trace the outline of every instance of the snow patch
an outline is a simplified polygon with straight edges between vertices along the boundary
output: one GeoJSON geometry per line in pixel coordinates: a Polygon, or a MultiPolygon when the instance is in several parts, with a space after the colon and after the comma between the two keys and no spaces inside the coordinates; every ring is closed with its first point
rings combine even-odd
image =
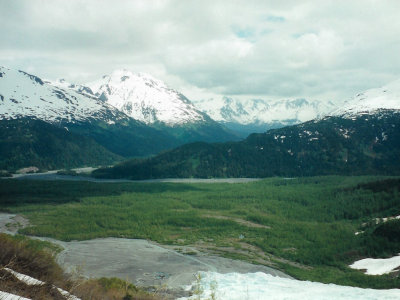
{"type": "Polygon", "coordinates": [[[391,258],[381,259],[368,258],[356,261],[351,265],[350,266],[351,268],[361,270],[366,270],[366,274],[369,275],[381,275],[390,273],[396,271],[394,270],[400,267],[400,254],[397,256],[395,256],[391,258]]]}
{"type": "MultiPolygon", "coordinates": [[[[203,292],[201,294],[200,299],[210,299],[213,291],[216,299],[220,299],[241,300],[246,299],[271,300],[305,299],[312,300],[342,300],[346,299],[392,300],[400,298],[400,290],[396,289],[386,290],[365,289],[331,284],[326,284],[315,282],[294,280],[285,278],[275,277],[271,275],[259,272],[243,274],[235,273],[222,274],[213,272],[201,272],[200,288],[203,292]]],[[[179,299],[199,299],[198,295],[193,295],[192,297],[179,299]]],[[[196,282],[187,289],[194,287],[198,287],[196,282]]]]}
{"type": "Polygon", "coordinates": [[[22,282],[23,282],[28,285],[43,285],[46,283],[42,281],[41,281],[27,275],[22,274],[12,270],[13,269],[5,268],[4,269],[13,275],[19,280],[22,282]]]}
{"type": "Polygon", "coordinates": [[[5,300],[31,300],[28,298],[22,297],[17,295],[5,292],[0,291],[0,299],[5,300]]]}
{"type": "MultiPolygon", "coordinates": [[[[45,284],[45,282],[36,279],[30,276],[20,273],[8,268],[3,269],[7,271],[13,275],[20,281],[28,285],[40,285],[40,286],[45,284]]],[[[60,288],[53,286],[55,288],[65,297],[69,300],[79,300],[81,299],[60,288]]],[[[4,299],[2,298],[0,298],[0,299],[4,299]]]]}
{"type": "Polygon", "coordinates": [[[400,215],[398,216],[393,216],[380,218],[376,218],[374,219],[375,221],[376,226],[377,224],[384,223],[391,220],[396,220],[400,219],[400,215]]]}

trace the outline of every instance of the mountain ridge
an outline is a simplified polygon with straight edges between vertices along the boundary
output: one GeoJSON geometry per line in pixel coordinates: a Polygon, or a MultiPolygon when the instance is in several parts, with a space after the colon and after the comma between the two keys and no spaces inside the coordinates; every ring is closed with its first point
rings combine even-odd
{"type": "Polygon", "coordinates": [[[96,120],[101,120],[107,123],[119,120],[127,120],[127,116],[108,104],[103,103],[94,97],[90,98],[82,95],[71,89],[64,89],[50,84],[42,80],[38,77],[19,70],[13,70],[0,66],[0,119],[12,119],[24,117],[34,117],[50,123],[73,122],[96,120]]]}
{"type": "Polygon", "coordinates": [[[340,116],[350,118],[356,116],[360,114],[372,114],[381,110],[400,110],[400,79],[391,82],[381,87],[369,89],[363,92],[358,94],[346,102],[345,102],[343,106],[332,112],[330,115],[335,116],[340,116]]]}
{"type": "Polygon", "coordinates": [[[374,89],[371,97],[363,98],[360,110],[354,111],[353,107],[360,103],[359,94],[347,103],[350,109],[336,115],[330,115],[299,124],[276,129],[271,129],[264,133],[253,133],[244,140],[239,142],[214,144],[204,143],[187,144],[148,159],[129,161],[118,165],[112,168],[99,170],[93,174],[98,177],[115,178],[126,177],[136,179],[175,177],[258,177],[281,176],[293,177],[335,174],[340,175],[362,175],[373,174],[396,175],[400,174],[400,98],[392,95],[398,95],[392,92],[391,101],[383,103],[388,92],[384,89],[374,89]]]}
{"type": "MultiPolygon", "coordinates": [[[[185,143],[199,140],[210,141],[225,141],[229,139],[238,139],[237,137],[212,120],[206,115],[200,112],[202,118],[201,122],[190,122],[173,126],[167,126],[161,123],[146,124],[129,116],[122,111],[94,95],[92,90],[84,85],[72,84],[62,80],[55,81],[43,80],[38,77],[19,70],[14,70],[4,67],[0,67],[0,122],[4,123],[3,130],[7,128],[8,121],[23,119],[40,120],[64,130],[71,131],[76,139],[80,136],[91,141],[113,153],[110,157],[140,157],[154,155],[164,150],[172,148],[185,143]]],[[[40,133],[36,130],[44,129],[46,126],[36,126],[34,135],[39,137],[40,133]]],[[[187,105],[191,102],[186,99],[187,105]]],[[[80,145],[77,140],[75,145],[80,145]]],[[[1,144],[7,141],[0,141],[1,144]]]]}
{"type": "Polygon", "coordinates": [[[275,101],[260,99],[248,99],[240,100],[236,98],[224,97],[221,99],[210,99],[193,102],[197,107],[209,115],[215,120],[233,130],[240,131],[245,135],[255,132],[264,132],[269,129],[278,128],[290,125],[298,124],[316,118],[321,117],[332,110],[337,107],[331,102],[312,101],[301,98],[295,99],[284,99],[275,101]]]}
{"type": "Polygon", "coordinates": [[[187,123],[200,122],[205,121],[204,114],[196,109],[192,103],[182,94],[170,88],[163,82],[148,74],[142,73],[134,73],[126,69],[112,71],[111,75],[105,75],[99,80],[86,84],[92,91],[99,98],[122,111],[128,115],[147,124],[151,124],[159,122],[168,126],[181,125],[187,123]]]}
{"type": "Polygon", "coordinates": [[[272,129],[265,133],[253,133],[244,141],[228,143],[199,143],[187,144],[148,159],[129,161],[120,164],[110,169],[103,169],[93,172],[95,176],[106,178],[129,178],[134,179],[195,177],[202,178],[235,177],[261,177],[282,176],[287,177],[329,175],[364,175],[371,174],[400,175],[400,133],[398,129],[400,125],[400,114],[388,111],[375,116],[365,115],[355,118],[327,117],[320,120],[310,121],[300,124],[277,129],[272,129]]]}

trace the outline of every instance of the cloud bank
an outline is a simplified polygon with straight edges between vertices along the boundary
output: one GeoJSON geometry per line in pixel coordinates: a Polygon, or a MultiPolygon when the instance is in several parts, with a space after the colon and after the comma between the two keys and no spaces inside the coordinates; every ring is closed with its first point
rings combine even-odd
{"type": "Polygon", "coordinates": [[[377,87],[400,77],[400,19],[398,15],[400,4],[398,0],[309,1],[214,1],[101,0],[72,1],[58,0],[47,1],[43,0],[0,0],[0,65],[26,70],[42,77],[52,79],[64,77],[68,80],[81,83],[95,79],[118,68],[128,68],[135,72],[147,72],[165,81],[172,87],[182,91],[191,99],[223,96],[269,98],[294,98],[298,97],[342,101],[367,88],[377,87]]]}

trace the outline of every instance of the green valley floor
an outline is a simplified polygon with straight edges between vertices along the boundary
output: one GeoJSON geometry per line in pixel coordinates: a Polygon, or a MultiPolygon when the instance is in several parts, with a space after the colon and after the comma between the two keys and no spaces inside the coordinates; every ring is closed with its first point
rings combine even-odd
{"type": "Polygon", "coordinates": [[[380,218],[400,215],[400,181],[398,177],[367,176],[359,177],[326,176],[302,178],[271,178],[258,181],[242,183],[103,183],[72,181],[43,181],[4,179],[0,180],[0,209],[5,212],[19,214],[28,218],[31,225],[20,230],[21,234],[49,237],[64,241],[83,240],[111,237],[145,239],[166,245],[178,251],[195,256],[204,253],[212,254],[276,268],[295,278],[336,284],[375,288],[398,288],[400,284],[398,273],[378,276],[371,276],[347,267],[355,260],[366,257],[389,257],[400,252],[400,242],[397,238],[398,220],[384,222],[380,218]]]}

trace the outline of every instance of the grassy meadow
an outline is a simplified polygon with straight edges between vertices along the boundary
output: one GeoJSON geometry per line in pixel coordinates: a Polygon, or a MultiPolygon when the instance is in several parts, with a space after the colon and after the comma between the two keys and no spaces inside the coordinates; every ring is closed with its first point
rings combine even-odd
{"type": "Polygon", "coordinates": [[[355,260],[364,257],[387,257],[400,251],[400,241],[392,238],[400,226],[394,221],[382,229],[382,224],[376,224],[375,218],[400,215],[400,179],[396,177],[358,176],[353,177],[335,176],[324,176],[292,179],[272,178],[255,182],[231,184],[227,183],[202,184],[162,183],[96,183],[84,182],[0,180],[0,210],[23,214],[30,219],[32,226],[21,230],[23,234],[45,236],[67,241],[107,237],[141,238],[178,246],[189,245],[199,250],[275,267],[299,279],[375,288],[400,288],[400,279],[394,275],[368,276],[346,267],[355,260]],[[365,232],[355,236],[356,231],[365,232]]]}

